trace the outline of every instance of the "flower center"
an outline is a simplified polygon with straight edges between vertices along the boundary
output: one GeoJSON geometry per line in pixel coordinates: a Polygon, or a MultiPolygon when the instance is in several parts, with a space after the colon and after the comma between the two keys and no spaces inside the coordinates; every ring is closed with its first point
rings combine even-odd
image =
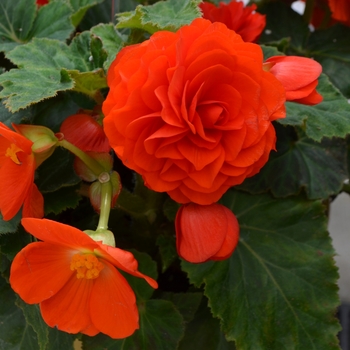
{"type": "Polygon", "coordinates": [[[9,148],[7,148],[5,155],[5,156],[10,158],[13,162],[17,164],[21,164],[17,156],[17,152],[22,151],[17,145],[13,144],[11,144],[9,148]]]}
{"type": "Polygon", "coordinates": [[[95,255],[91,254],[82,254],[76,253],[78,254],[73,255],[70,266],[71,271],[77,271],[76,277],[79,279],[83,278],[88,279],[94,279],[98,277],[100,272],[104,267],[104,266],[98,259],[95,255]]]}

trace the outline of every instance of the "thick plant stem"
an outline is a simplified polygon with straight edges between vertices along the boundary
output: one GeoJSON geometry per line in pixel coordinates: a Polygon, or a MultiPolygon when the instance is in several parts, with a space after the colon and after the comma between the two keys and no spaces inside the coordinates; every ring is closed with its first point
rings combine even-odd
{"type": "Polygon", "coordinates": [[[107,230],[108,228],[108,224],[111,207],[112,193],[112,185],[110,180],[101,184],[101,203],[99,220],[98,224],[97,231],[102,230],[107,230]]]}
{"type": "Polygon", "coordinates": [[[315,0],[307,0],[303,16],[305,22],[309,24],[311,21],[314,7],[315,3],[315,0]]]}
{"type": "Polygon", "coordinates": [[[94,174],[97,178],[99,177],[101,173],[105,172],[105,170],[100,163],[99,163],[94,159],[88,155],[83,151],[71,143],[64,139],[59,141],[58,140],[59,147],[60,146],[68,150],[83,161],[94,174]]]}

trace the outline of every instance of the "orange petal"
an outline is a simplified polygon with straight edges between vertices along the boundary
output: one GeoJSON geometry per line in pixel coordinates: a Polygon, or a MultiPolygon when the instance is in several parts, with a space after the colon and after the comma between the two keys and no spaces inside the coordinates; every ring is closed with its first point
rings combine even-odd
{"type": "Polygon", "coordinates": [[[91,319],[95,327],[112,338],[118,339],[127,337],[134,333],[135,330],[139,328],[138,319],[138,311],[136,305],[136,299],[133,291],[125,279],[112,265],[105,261],[105,268],[101,271],[99,276],[95,281],[91,294],[90,305],[90,311],[91,319]]]}
{"type": "Polygon", "coordinates": [[[42,218],[44,215],[44,200],[42,195],[35,184],[32,184],[31,188],[24,202],[22,214],[22,217],[29,217],[42,218]]]}
{"type": "Polygon", "coordinates": [[[12,262],[10,276],[10,283],[15,292],[19,294],[26,303],[32,304],[41,302],[55,295],[67,282],[73,273],[70,269],[71,251],[58,246],[43,242],[36,242],[28,245],[18,253],[12,262]]]}
{"type": "Polygon", "coordinates": [[[219,252],[225,240],[227,232],[228,220],[224,206],[216,203],[204,206],[192,203],[182,206],[177,213],[175,221],[177,250],[180,256],[184,259],[192,263],[200,263],[206,261],[219,252]]]}
{"type": "Polygon", "coordinates": [[[91,238],[86,234],[78,229],[71,226],[67,225],[57,222],[45,219],[27,218],[23,218],[21,222],[25,229],[34,236],[40,240],[60,246],[65,246],[74,249],[81,250],[82,248],[86,250],[92,250],[98,248],[98,244],[91,238]]]}
{"type": "Polygon", "coordinates": [[[74,273],[64,286],[51,298],[42,302],[40,305],[42,316],[45,322],[51,327],[55,327],[62,331],[75,334],[81,332],[86,329],[87,330],[92,326],[88,333],[95,333],[96,328],[93,325],[90,316],[90,299],[94,282],[96,280],[89,280],[84,278],[78,279],[74,273]]]}
{"type": "Polygon", "coordinates": [[[34,166],[35,168],[34,158],[32,155],[28,156],[21,152],[16,153],[20,158],[21,164],[15,164],[9,157],[2,165],[0,169],[0,207],[4,220],[9,220],[13,218],[20,209],[28,195],[34,179],[34,166]]]}
{"type": "Polygon", "coordinates": [[[132,253],[121,249],[112,247],[98,242],[103,252],[108,253],[109,257],[104,254],[103,257],[115,266],[124,271],[134,276],[138,277],[143,278],[154,288],[158,288],[157,282],[153,279],[145,275],[138,271],[138,263],[132,253]]]}

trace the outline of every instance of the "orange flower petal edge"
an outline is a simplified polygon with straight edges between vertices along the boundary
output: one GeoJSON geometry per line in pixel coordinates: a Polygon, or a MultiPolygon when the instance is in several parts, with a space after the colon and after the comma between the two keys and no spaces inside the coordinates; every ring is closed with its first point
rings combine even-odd
{"type": "Polygon", "coordinates": [[[153,287],[157,288],[157,282],[137,270],[137,262],[131,253],[96,242],[83,232],[73,227],[49,220],[44,219],[24,218],[21,222],[26,230],[42,241],[29,244],[16,255],[11,266],[10,277],[10,283],[15,292],[26,302],[32,304],[39,303],[43,318],[48,325],[69,333],[76,333],[80,332],[89,335],[94,335],[101,332],[115,339],[125,338],[133,333],[138,327],[138,314],[134,292],[117,268],[121,269],[138,277],[145,278],[153,287]]]}
{"type": "Polygon", "coordinates": [[[199,18],[175,32],[159,31],[141,44],[129,46],[119,52],[108,72],[107,78],[110,89],[102,108],[104,115],[104,129],[112,147],[125,165],[142,175],[146,186],[155,191],[168,193],[172,199],[180,203],[193,203],[207,205],[217,202],[229,187],[242,183],[245,178],[255,175],[267,161],[270,152],[275,146],[275,133],[271,121],[285,117],[285,91],[281,83],[270,73],[263,70],[263,54],[259,45],[244,42],[241,37],[223,24],[199,18]]]}
{"type": "Polygon", "coordinates": [[[199,6],[203,14],[203,18],[210,20],[212,22],[223,22],[229,29],[234,30],[237,34],[241,35],[242,39],[247,42],[256,42],[260,36],[266,24],[266,16],[254,11],[258,7],[254,4],[250,6],[245,6],[243,2],[234,0],[228,3],[220,2],[218,7],[211,3],[204,1],[199,6]]]}
{"type": "Polygon", "coordinates": [[[344,24],[348,26],[350,26],[350,1],[348,0],[328,0],[329,6],[332,12],[332,18],[343,23],[344,24]]]}
{"type": "Polygon", "coordinates": [[[12,130],[2,123],[0,125],[0,210],[4,220],[11,220],[23,206],[23,216],[43,217],[43,198],[34,183],[34,174],[36,166],[35,158],[31,148],[34,143],[12,130]]]}
{"type": "Polygon", "coordinates": [[[322,71],[322,66],[317,62],[309,58],[294,56],[275,56],[268,58],[265,62],[265,68],[271,73],[282,83],[286,91],[286,100],[309,105],[313,105],[322,102],[323,98],[316,90],[316,87],[318,83],[318,79],[322,71]]]}
{"type": "Polygon", "coordinates": [[[192,263],[201,263],[210,260],[222,260],[231,256],[238,242],[239,236],[239,227],[238,222],[235,216],[229,209],[222,205],[217,203],[206,206],[191,203],[183,205],[178,211],[175,219],[176,237],[176,242],[178,254],[184,259],[192,263]]]}

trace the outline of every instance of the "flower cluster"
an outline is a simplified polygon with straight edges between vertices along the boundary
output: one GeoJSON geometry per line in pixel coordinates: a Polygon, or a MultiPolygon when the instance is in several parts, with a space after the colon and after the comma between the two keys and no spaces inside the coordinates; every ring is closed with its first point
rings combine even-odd
{"type": "MultiPolygon", "coordinates": [[[[132,253],[115,247],[114,234],[108,230],[109,215],[121,190],[120,176],[114,169],[112,149],[125,166],[141,175],[146,186],[153,191],[167,193],[180,207],[175,217],[176,245],[179,256],[192,263],[229,259],[239,241],[239,222],[232,211],[218,202],[228,189],[257,174],[266,163],[276,144],[276,134],[273,122],[286,116],[285,101],[314,105],[322,102],[322,96],[316,90],[322,69],[313,59],[291,56],[273,56],[265,60],[260,46],[256,43],[266,23],[265,16],[256,12],[256,5],[246,6],[237,0],[226,4],[222,2],[217,6],[205,1],[199,5],[203,15],[175,32],[159,31],[143,42],[127,46],[120,50],[108,71],[107,80],[109,90],[103,104],[92,111],[81,110],[66,118],[56,134],[43,126],[13,125],[13,130],[0,122],[0,210],[4,220],[10,220],[22,209],[22,226],[39,241],[29,244],[16,255],[11,266],[10,282],[13,289],[29,304],[39,304],[43,318],[48,325],[69,333],[82,333],[92,336],[101,332],[115,339],[128,337],[139,328],[139,315],[134,292],[120,271],[145,280],[152,288],[157,288],[157,282],[139,271],[137,262],[132,253]],[[63,147],[75,155],[74,168],[76,173],[89,187],[87,192],[93,207],[99,215],[98,229],[83,231],[68,225],[45,219],[43,197],[34,182],[36,169],[53,153],[56,147],[63,147]]],[[[346,3],[329,1],[334,18],[345,23],[349,19],[342,16],[348,9],[346,3]]],[[[39,7],[48,1],[36,1],[39,7]]]]}

